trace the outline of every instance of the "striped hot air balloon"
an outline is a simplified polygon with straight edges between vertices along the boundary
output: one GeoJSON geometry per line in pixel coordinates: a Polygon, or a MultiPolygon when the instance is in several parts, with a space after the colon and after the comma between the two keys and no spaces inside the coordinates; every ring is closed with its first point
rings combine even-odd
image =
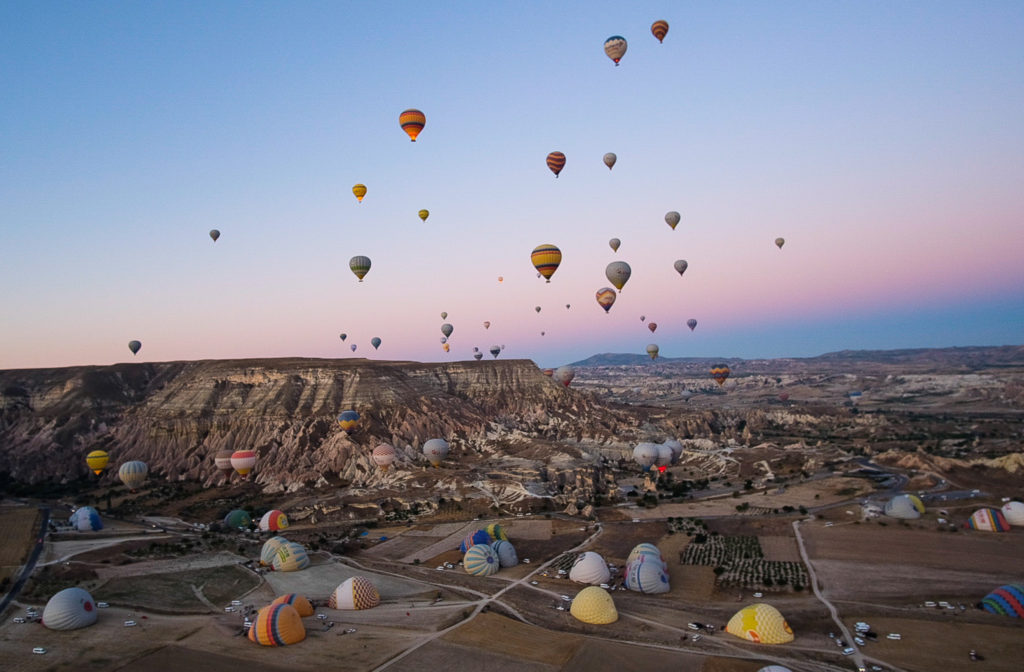
{"type": "Polygon", "coordinates": [[[472,546],[465,554],[463,561],[463,566],[466,572],[472,575],[481,576],[488,576],[492,575],[498,571],[500,567],[500,561],[494,549],[488,543],[483,543],[472,546]]]}
{"type": "Polygon", "coordinates": [[[257,461],[257,455],[255,451],[249,450],[236,450],[231,457],[231,464],[233,469],[242,476],[246,476],[251,472],[257,461]]]}
{"type": "Polygon", "coordinates": [[[657,20],[652,24],[651,29],[652,34],[658,39],[659,43],[662,43],[669,29],[669,25],[667,21],[663,20],[657,20]]]}
{"type": "Polygon", "coordinates": [[[288,604],[279,603],[266,606],[260,609],[249,631],[248,638],[252,641],[265,646],[282,646],[294,644],[303,641],[307,635],[299,614],[295,608],[288,604]]]}
{"type": "Polygon", "coordinates": [[[121,481],[133,491],[140,486],[146,479],[148,475],[148,467],[145,462],[139,461],[130,461],[121,465],[119,469],[118,475],[121,481]]]}
{"type": "Polygon", "coordinates": [[[278,550],[284,544],[289,543],[287,539],[281,536],[276,536],[267,540],[262,547],[260,555],[260,565],[270,566],[278,550]]]}
{"type": "Polygon", "coordinates": [[[499,523],[491,523],[484,528],[489,536],[491,541],[501,540],[506,541],[508,540],[508,536],[499,523]]]}
{"type": "Polygon", "coordinates": [[[425,126],[425,117],[424,113],[417,109],[411,108],[401,112],[399,120],[401,127],[409,136],[412,142],[415,142],[418,136],[425,126]]]}
{"type": "Polygon", "coordinates": [[[358,202],[362,201],[367,192],[367,188],[364,184],[358,183],[353,186],[352,190],[358,202]]]}
{"type": "Polygon", "coordinates": [[[485,529],[478,529],[466,537],[460,544],[459,552],[466,553],[473,545],[484,544],[489,544],[492,540],[492,538],[485,529]]]}
{"type": "Polygon", "coordinates": [[[359,255],[351,258],[349,263],[351,271],[356,275],[361,283],[371,267],[371,261],[368,257],[359,255]]]}
{"type": "Polygon", "coordinates": [[[267,512],[263,515],[260,521],[259,528],[262,531],[277,531],[285,529],[290,525],[286,515],[281,511],[276,509],[267,512]]]}
{"type": "Polygon", "coordinates": [[[710,369],[710,373],[714,380],[721,386],[725,383],[731,373],[730,369],[727,365],[721,364],[715,366],[710,369]]]}
{"type": "Polygon", "coordinates": [[[230,474],[233,470],[231,463],[231,458],[234,452],[233,450],[221,450],[216,453],[215,458],[215,465],[218,470],[225,474],[230,474]]]}
{"type": "Polygon", "coordinates": [[[967,522],[966,527],[976,530],[994,532],[1007,532],[1011,529],[1005,517],[1000,509],[989,507],[983,507],[974,512],[967,522]]]}
{"type": "Polygon", "coordinates": [[[556,178],[558,177],[565,164],[566,160],[565,154],[559,151],[554,151],[547,154],[546,163],[549,169],[555,174],[556,178]]]}
{"type": "Polygon", "coordinates": [[[1018,618],[1024,618],[1024,585],[1018,585],[1008,584],[995,589],[982,600],[982,608],[990,613],[1018,618]]]}
{"type": "Polygon", "coordinates": [[[109,462],[109,455],[106,451],[100,450],[94,450],[87,454],[86,458],[86,462],[90,470],[92,470],[96,475],[100,474],[109,462]]]}
{"type": "Polygon", "coordinates": [[[274,570],[280,572],[289,572],[302,570],[310,566],[310,561],[306,549],[300,544],[290,541],[280,545],[272,559],[271,564],[274,570]]]}
{"type": "Polygon", "coordinates": [[[498,556],[500,567],[505,568],[514,566],[519,563],[517,553],[513,545],[508,540],[496,540],[491,543],[491,547],[498,556]]]}
{"type": "Polygon", "coordinates": [[[531,254],[531,260],[538,273],[545,278],[546,282],[550,282],[550,279],[558,268],[562,259],[562,254],[560,250],[557,246],[550,244],[543,244],[535,247],[531,254]]]}
{"type": "Polygon", "coordinates": [[[294,593],[288,593],[278,597],[270,604],[287,604],[295,608],[300,617],[308,617],[314,615],[314,609],[310,601],[304,596],[294,593]]]}
{"type": "Polygon", "coordinates": [[[607,287],[599,289],[596,293],[596,299],[598,303],[604,310],[607,314],[615,302],[617,295],[614,289],[607,287]]]}

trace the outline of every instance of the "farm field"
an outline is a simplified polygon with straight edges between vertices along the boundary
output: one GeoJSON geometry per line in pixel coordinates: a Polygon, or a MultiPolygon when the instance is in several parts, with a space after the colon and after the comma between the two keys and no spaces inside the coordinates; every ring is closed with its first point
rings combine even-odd
{"type": "Polygon", "coordinates": [[[1,507],[0,512],[0,535],[6,542],[0,546],[0,582],[7,578],[13,578],[25,560],[34,543],[40,524],[40,512],[37,508],[21,507],[1,507]]]}
{"type": "Polygon", "coordinates": [[[100,601],[162,611],[176,611],[206,613],[212,610],[217,610],[236,596],[247,592],[259,584],[259,579],[249,571],[234,565],[165,573],[121,577],[108,581],[93,592],[94,598],[100,601]]]}

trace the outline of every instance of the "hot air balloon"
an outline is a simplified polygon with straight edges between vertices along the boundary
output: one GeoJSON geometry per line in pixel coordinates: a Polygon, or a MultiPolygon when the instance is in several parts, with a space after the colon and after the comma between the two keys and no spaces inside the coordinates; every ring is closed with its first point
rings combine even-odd
{"type": "Polygon", "coordinates": [[[233,529],[244,528],[248,528],[252,521],[250,514],[246,511],[242,509],[234,509],[225,516],[223,523],[226,527],[233,529]]]}
{"type": "Polygon", "coordinates": [[[676,211],[670,211],[666,213],[665,218],[666,223],[674,230],[678,224],[681,220],[681,215],[676,211]]]}
{"type": "Polygon", "coordinates": [[[692,318],[689,318],[686,323],[688,327],[689,327],[691,331],[695,330],[695,329],[697,325],[697,320],[692,318]]]}
{"type": "Polygon", "coordinates": [[[491,321],[485,321],[484,320],[483,325],[485,329],[489,329],[491,323],[489,322],[491,321]]]}
{"type": "Polygon", "coordinates": [[[606,276],[615,288],[621,291],[631,275],[631,268],[628,263],[621,261],[617,261],[609,264],[606,268],[606,276]]]}
{"type": "Polygon", "coordinates": [[[595,585],[606,583],[610,578],[610,570],[605,560],[599,553],[592,551],[586,551],[577,556],[569,572],[569,579],[574,582],[595,585]]]}
{"type": "Polygon", "coordinates": [[[785,239],[781,237],[775,239],[775,245],[781,250],[785,243],[785,239]]]}
{"type": "Polygon", "coordinates": [[[306,638],[305,628],[298,613],[295,608],[287,604],[273,604],[261,608],[257,614],[248,633],[248,639],[263,646],[284,646],[299,643],[306,638]]]}
{"type": "Polygon", "coordinates": [[[473,349],[472,349],[474,353],[477,352],[479,352],[479,348],[477,347],[473,347],[473,349]]]}
{"type": "Polygon", "coordinates": [[[710,370],[711,375],[718,384],[722,386],[728,378],[731,372],[729,367],[724,364],[713,366],[710,370]]]}
{"type": "Polygon", "coordinates": [[[214,242],[215,242],[219,239],[220,235],[220,231],[216,229],[213,229],[209,231],[209,235],[214,242]]]}
{"type": "Polygon", "coordinates": [[[503,276],[498,276],[498,282],[501,283],[503,282],[503,276]]]}
{"type": "MultiPolygon", "coordinates": [[[[265,513],[260,520],[259,527],[260,531],[277,531],[286,529],[289,525],[287,517],[282,511],[275,509],[265,513]]],[[[277,552],[281,547],[290,542],[280,537],[281,542],[272,554],[276,556],[277,552]]],[[[265,564],[272,564],[273,557],[265,564]]],[[[263,548],[266,550],[266,543],[263,548]]]]}
{"type": "Polygon", "coordinates": [[[448,343],[444,343],[443,345],[442,343],[442,348],[445,352],[449,352],[450,350],[450,346],[448,343]]]}
{"type": "Polygon", "coordinates": [[[570,384],[575,376],[575,372],[574,368],[568,365],[564,365],[557,368],[553,377],[558,381],[562,383],[565,387],[569,387],[570,384]]]}
{"type": "MultiPolygon", "coordinates": [[[[274,536],[266,541],[261,548],[260,561],[260,565],[267,566],[271,565],[278,549],[283,545],[290,542],[282,536],[274,536]]],[[[263,530],[262,519],[260,529],[263,530]]]]}
{"type": "Polygon", "coordinates": [[[519,563],[518,556],[514,547],[507,539],[497,539],[490,544],[495,553],[498,556],[500,568],[504,568],[516,566],[519,563]]]}
{"type": "Polygon", "coordinates": [[[371,340],[371,344],[374,349],[378,349],[382,342],[380,338],[378,337],[373,337],[371,340]]]}
{"type": "Polygon", "coordinates": [[[97,607],[91,595],[83,589],[78,587],[69,587],[58,592],[51,597],[44,608],[41,622],[46,627],[52,630],[73,630],[93,625],[97,620],[97,607]]]}
{"type": "Polygon", "coordinates": [[[617,251],[621,244],[621,240],[617,238],[613,238],[609,240],[609,245],[613,251],[617,251]]]}
{"type": "Polygon", "coordinates": [[[350,344],[350,349],[353,353],[354,352],[357,350],[357,346],[356,344],[352,344],[351,346],[350,344]]]}
{"type": "Polygon", "coordinates": [[[97,531],[103,528],[102,520],[97,510],[90,506],[84,506],[75,510],[69,518],[69,523],[71,527],[79,531],[97,531]]]}
{"type": "Polygon", "coordinates": [[[535,312],[539,314],[540,313],[542,309],[541,306],[535,306],[535,312]]]}
{"type": "Polygon", "coordinates": [[[449,314],[445,311],[442,311],[440,314],[442,320],[446,319],[448,315],[449,314]]]}
{"type": "Polygon", "coordinates": [[[604,42],[604,50],[607,56],[618,66],[621,59],[626,52],[627,48],[627,42],[625,38],[617,35],[613,35],[604,42]]]}
{"type": "Polygon", "coordinates": [[[496,553],[489,543],[482,543],[473,546],[466,551],[463,560],[463,566],[466,572],[473,575],[482,576],[488,576],[492,575],[498,571],[500,567],[500,561],[496,553]]]}
{"type": "Polygon", "coordinates": [[[307,550],[301,544],[289,541],[281,545],[272,559],[271,565],[276,572],[288,572],[299,571],[310,566],[310,561],[307,550]]]}
{"type": "Polygon", "coordinates": [[[453,332],[453,326],[449,323],[444,323],[441,327],[441,331],[444,335],[446,337],[450,336],[453,332]]]}
{"type": "Polygon", "coordinates": [[[562,259],[562,254],[559,248],[550,244],[544,244],[536,247],[531,254],[531,260],[540,275],[544,277],[548,283],[559,266],[562,259]]]}
{"type": "Polygon", "coordinates": [[[238,450],[233,453],[231,459],[231,463],[234,470],[242,476],[247,476],[253,468],[257,460],[257,454],[251,450],[238,450]]]}
{"type": "Polygon", "coordinates": [[[553,377],[554,373],[554,369],[547,368],[542,370],[543,375],[544,375],[548,377],[553,377]]]}
{"type": "Polygon", "coordinates": [[[489,351],[492,356],[496,359],[501,351],[500,347],[496,345],[490,347],[489,351]]]}
{"type": "Polygon", "coordinates": [[[612,153],[606,153],[603,158],[604,164],[611,170],[615,164],[617,160],[616,154],[612,153]]]}
{"type": "Polygon", "coordinates": [[[607,313],[615,302],[617,295],[614,289],[607,287],[599,289],[596,293],[596,299],[598,303],[604,310],[607,313]]]}
{"type": "Polygon", "coordinates": [[[425,456],[433,467],[438,467],[448,454],[450,446],[445,439],[435,438],[427,441],[423,446],[422,451],[425,456]]]}
{"type": "Polygon", "coordinates": [[[349,409],[340,413],[338,417],[338,423],[342,430],[350,434],[351,434],[357,425],[360,419],[360,415],[354,410],[349,409]]]}
{"type": "Polygon", "coordinates": [[[133,340],[128,343],[128,347],[131,352],[134,355],[138,353],[142,346],[141,342],[137,340],[133,340]]]}
{"type": "Polygon", "coordinates": [[[546,332],[545,331],[541,331],[540,334],[542,336],[544,336],[546,332]]]}
{"type": "Polygon", "coordinates": [[[649,330],[653,333],[656,331],[658,325],[654,322],[652,322],[647,325],[649,330]]]}
{"type": "Polygon", "coordinates": [[[342,341],[345,341],[347,337],[347,333],[341,333],[339,336],[342,341]]]}
{"type": "Polygon", "coordinates": [[[682,276],[688,268],[688,264],[686,260],[679,259],[675,261],[673,265],[675,270],[682,276]]]}
{"type": "Polygon", "coordinates": [[[346,580],[335,589],[329,599],[328,608],[343,610],[361,610],[373,608],[380,604],[380,596],[376,587],[369,579],[362,576],[353,576],[346,580]]]}
{"type": "Polygon", "coordinates": [[[556,178],[558,177],[565,164],[566,160],[564,153],[557,151],[553,151],[546,157],[546,163],[549,169],[555,174],[556,178]]]}
{"type": "Polygon", "coordinates": [[[370,269],[371,267],[371,260],[365,256],[353,256],[350,260],[349,264],[351,270],[361,282],[370,269]]]}
{"type": "Polygon", "coordinates": [[[425,115],[420,110],[411,108],[401,112],[399,121],[402,128],[409,136],[414,143],[425,125],[425,115]]]}
{"type": "Polygon", "coordinates": [[[447,344],[447,337],[443,336],[441,337],[440,338],[440,343],[443,344],[447,344]]]}
{"type": "Polygon", "coordinates": [[[231,457],[235,451],[229,449],[225,449],[217,452],[215,456],[215,465],[217,469],[226,475],[231,473],[233,470],[231,463],[231,457]]]}
{"type": "Polygon", "coordinates": [[[360,204],[367,192],[367,187],[360,183],[361,184],[356,184],[352,187],[352,191],[355,196],[360,204]]]}
{"type": "Polygon", "coordinates": [[[646,318],[645,315],[641,315],[640,317],[640,321],[643,322],[644,322],[646,318]]]}
{"type": "Polygon", "coordinates": [[[656,462],[659,454],[658,444],[647,442],[641,442],[634,448],[633,455],[633,459],[641,466],[644,471],[648,471],[656,462]]]}
{"type": "Polygon", "coordinates": [[[303,618],[313,616],[315,612],[314,607],[307,597],[295,593],[289,593],[280,596],[274,599],[270,604],[287,604],[295,608],[299,616],[303,618]]]}
{"type": "Polygon", "coordinates": [[[665,36],[666,36],[669,29],[669,25],[667,21],[663,20],[657,20],[652,24],[651,29],[652,34],[658,39],[659,43],[662,43],[665,36]]]}
{"type": "Polygon", "coordinates": [[[426,209],[422,209],[418,211],[418,216],[419,216],[421,220],[425,222],[429,216],[430,212],[426,209]]]}
{"type": "Polygon", "coordinates": [[[479,352],[477,352],[473,354],[473,358],[478,361],[482,358],[483,354],[479,352]]]}
{"type": "Polygon", "coordinates": [[[646,347],[646,351],[652,360],[656,360],[658,356],[659,351],[659,347],[655,344],[650,344],[646,347]]]}
{"type": "Polygon", "coordinates": [[[106,451],[100,450],[94,450],[87,454],[86,459],[87,466],[98,476],[103,470],[109,462],[109,455],[106,451]]]}
{"type": "Polygon", "coordinates": [[[381,444],[374,448],[372,452],[372,461],[383,471],[387,471],[390,466],[394,463],[397,458],[397,452],[393,447],[387,444],[381,444]]]}
{"type": "Polygon", "coordinates": [[[781,392],[778,396],[779,400],[783,402],[788,401],[790,397],[789,393],[787,392],[781,392]]]}
{"type": "Polygon", "coordinates": [[[134,492],[146,479],[148,475],[148,467],[146,463],[141,461],[129,461],[120,466],[118,474],[120,480],[134,492]]]}

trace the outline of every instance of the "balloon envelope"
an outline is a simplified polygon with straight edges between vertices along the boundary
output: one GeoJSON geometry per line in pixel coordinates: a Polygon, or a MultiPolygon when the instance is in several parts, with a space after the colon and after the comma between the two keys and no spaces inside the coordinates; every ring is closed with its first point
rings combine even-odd
{"type": "Polygon", "coordinates": [[[211,231],[210,229],[209,235],[214,242],[215,242],[219,239],[220,235],[220,231],[216,229],[212,229],[211,231]]]}
{"type": "Polygon", "coordinates": [[[449,337],[453,332],[454,329],[452,325],[448,323],[444,323],[441,327],[441,331],[445,337],[449,337]]]}
{"type": "Polygon", "coordinates": [[[692,331],[696,328],[697,324],[697,320],[692,318],[687,320],[687,325],[690,329],[692,331]]]}
{"type": "Polygon", "coordinates": [[[784,246],[785,242],[784,238],[779,237],[774,240],[775,244],[780,250],[784,246]]]}
{"type": "Polygon", "coordinates": [[[676,260],[673,265],[675,270],[682,276],[688,268],[688,264],[686,260],[676,260]]]}
{"type": "Polygon", "coordinates": [[[492,354],[494,358],[497,358],[500,352],[501,352],[501,348],[499,346],[495,345],[489,349],[490,354],[492,354]]]}
{"type": "Polygon", "coordinates": [[[379,337],[375,337],[371,339],[371,344],[374,349],[378,349],[382,342],[380,338],[379,337]]]}
{"type": "Polygon", "coordinates": [[[565,164],[566,160],[565,154],[559,151],[553,151],[546,157],[546,163],[549,169],[555,174],[556,178],[558,177],[565,164]]]}
{"type": "Polygon", "coordinates": [[[355,196],[360,203],[362,201],[367,192],[367,187],[362,184],[357,184],[353,186],[352,191],[355,196]]]}
{"type": "Polygon", "coordinates": [[[351,271],[356,275],[361,283],[371,267],[371,261],[368,257],[359,255],[351,258],[349,263],[351,271]]]}
{"type": "Polygon", "coordinates": [[[251,450],[238,450],[233,453],[231,459],[231,464],[234,470],[238,472],[240,475],[245,476],[253,469],[257,460],[257,454],[251,450]]]}
{"type": "Polygon", "coordinates": [[[711,375],[716,382],[721,386],[725,383],[731,373],[730,369],[727,365],[721,364],[713,367],[710,370],[711,375]]]}
{"type": "Polygon", "coordinates": [[[656,331],[658,325],[654,322],[652,322],[647,325],[649,330],[653,333],[656,331]]]}
{"type": "Polygon", "coordinates": [[[575,376],[575,369],[568,365],[564,365],[555,370],[553,377],[560,382],[566,387],[568,387],[575,376]]]}
{"type": "Polygon", "coordinates": [[[424,445],[422,450],[424,455],[434,467],[438,467],[448,454],[450,446],[445,439],[435,438],[427,441],[424,445]]]}
{"type": "Polygon", "coordinates": [[[621,291],[624,286],[631,276],[631,268],[628,263],[621,261],[617,261],[609,264],[606,268],[606,276],[615,288],[621,291]]]}
{"type": "Polygon", "coordinates": [[[612,153],[606,153],[603,158],[604,164],[611,170],[615,164],[617,160],[616,154],[612,153]]]}
{"type": "Polygon", "coordinates": [[[411,108],[401,112],[399,120],[401,127],[409,136],[414,143],[425,125],[425,115],[418,109],[411,108]]]}
{"type": "Polygon", "coordinates": [[[426,209],[423,209],[419,210],[418,215],[419,216],[421,220],[425,222],[429,216],[430,212],[426,209]]]}
{"type": "Polygon", "coordinates": [[[655,360],[658,356],[659,351],[659,347],[655,344],[650,344],[646,347],[646,351],[652,360],[655,360]]]}
{"type": "Polygon", "coordinates": [[[675,211],[669,211],[665,216],[665,220],[668,225],[674,230],[678,224],[681,220],[681,216],[679,212],[675,211]]]}
{"type": "Polygon", "coordinates": [[[669,25],[667,21],[663,20],[657,20],[652,24],[651,29],[652,34],[658,39],[659,43],[663,42],[664,37],[666,36],[669,29],[669,25]]]}
{"type": "Polygon", "coordinates": [[[118,474],[121,481],[128,487],[133,490],[140,486],[144,482],[148,475],[148,467],[146,463],[141,461],[129,461],[120,466],[118,474]]]}
{"type": "Polygon", "coordinates": [[[552,276],[558,268],[562,259],[562,253],[558,247],[550,244],[543,244],[536,247],[531,254],[531,260],[539,275],[544,277],[548,283],[552,276]]]}
{"type": "Polygon", "coordinates": [[[133,340],[128,343],[128,347],[130,351],[131,351],[133,355],[138,353],[142,346],[141,342],[137,340],[133,340]]]}
{"type": "Polygon", "coordinates": [[[604,310],[607,313],[615,302],[617,295],[614,289],[607,287],[599,289],[596,293],[596,299],[598,303],[604,310]]]}
{"type": "Polygon", "coordinates": [[[627,42],[625,38],[617,35],[613,35],[604,41],[604,50],[607,56],[618,66],[621,59],[627,51],[627,42]]]}
{"type": "Polygon", "coordinates": [[[372,461],[385,472],[397,459],[397,451],[391,446],[387,444],[382,444],[373,449],[372,456],[372,461]]]}
{"type": "Polygon", "coordinates": [[[613,238],[609,240],[609,245],[613,251],[617,251],[621,244],[621,240],[617,238],[613,238]]]}
{"type": "Polygon", "coordinates": [[[357,425],[360,419],[360,415],[354,410],[349,409],[340,413],[338,417],[338,422],[341,429],[349,433],[351,433],[357,425]]]}
{"type": "Polygon", "coordinates": [[[347,334],[345,333],[341,333],[340,335],[340,339],[343,341],[345,341],[347,337],[347,334]]]}
{"type": "Polygon", "coordinates": [[[87,454],[86,461],[88,466],[96,475],[100,474],[109,462],[109,455],[106,451],[100,450],[94,450],[87,454]]]}

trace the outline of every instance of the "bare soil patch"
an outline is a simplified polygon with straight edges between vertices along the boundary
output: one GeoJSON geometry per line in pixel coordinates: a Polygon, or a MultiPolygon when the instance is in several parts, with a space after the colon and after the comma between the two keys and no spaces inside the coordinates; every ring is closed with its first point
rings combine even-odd
{"type": "Polygon", "coordinates": [[[226,604],[235,597],[248,592],[259,583],[259,579],[249,571],[234,565],[215,567],[178,572],[122,577],[109,581],[94,591],[93,596],[100,601],[146,609],[173,612],[208,613],[210,609],[205,602],[196,595],[197,590],[210,602],[216,605],[226,604]]]}
{"type": "MultiPolygon", "coordinates": [[[[173,645],[163,647],[139,658],[128,664],[115,668],[117,670],[135,670],[139,669],[158,670],[189,670],[189,672],[233,672],[239,668],[240,661],[229,656],[207,651],[201,651],[173,645]]],[[[291,672],[295,667],[270,665],[259,661],[248,660],[243,664],[248,672],[291,672]]]]}
{"type": "Polygon", "coordinates": [[[767,536],[758,536],[765,560],[772,561],[801,562],[801,559],[795,537],[791,536],[783,536],[769,535],[767,536]]]}
{"type": "Polygon", "coordinates": [[[26,559],[34,544],[41,523],[40,518],[41,513],[38,509],[27,507],[2,507],[0,511],[0,538],[4,538],[4,544],[0,545],[0,582],[5,578],[12,578],[26,559]]]}
{"type": "Polygon", "coordinates": [[[446,641],[464,646],[525,660],[551,665],[561,666],[568,662],[582,644],[583,640],[576,636],[531,626],[491,612],[486,612],[479,615],[470,622],[454,630],[443,637],[446,641]]]}

